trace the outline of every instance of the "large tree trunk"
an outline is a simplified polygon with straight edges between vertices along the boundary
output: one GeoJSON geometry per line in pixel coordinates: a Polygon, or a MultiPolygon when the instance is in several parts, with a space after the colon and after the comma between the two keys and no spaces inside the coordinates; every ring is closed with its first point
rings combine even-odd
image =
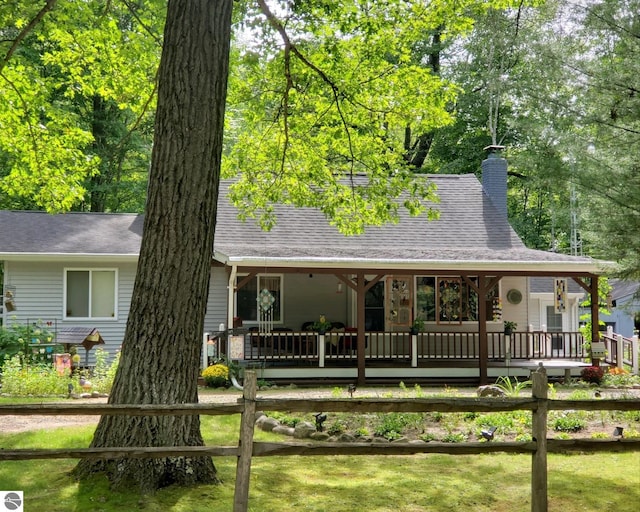
{"type": "MultiPolygon", "coordinates": [[[[169,0],[159,78],[158,101],[144,231],[138,269],[120,363],[109,402],[115,404],[163,404],[196,403],[202,332],[209,284],[219,178],[230,39],[232,0],[169,0]]],[[[114,487],[136,486],[145,492],[175,483],[184,485],[216,481],[216,472],[211,458],[131,459],[103,461],[83,460],[74,472],[79,478],[104,470],[114,487]]],[[[203,445],[199,416],[145,417],[103,416],[92,441],[92,447],[203,445]]]]}

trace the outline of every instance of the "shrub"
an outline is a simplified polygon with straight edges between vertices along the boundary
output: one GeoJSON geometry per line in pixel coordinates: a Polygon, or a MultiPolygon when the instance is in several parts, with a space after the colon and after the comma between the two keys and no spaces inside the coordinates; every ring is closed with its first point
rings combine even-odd
{"type": "Polygon", "coordinates": [[[442,438],[442,442],[447,443],[462,443],[466,441],[467,437],[465,434],[461,433],[449,432],[442,438]]]}
{"type": "Polygon", "coordinates": [[[553,421],[553,426],[554,430],[561,432],[578,432],[586,427],[586,422],[583,416],[577,413],[568,412],[561,416],[557,418],[553,421]]]}
{"type": "Polygon", "coordinates": [[[502,390],[507,396],[512,397],[518,397],[521,391],[527,387],[531,387],[532,383],[530,380],[522,381],[518,381],[517,377],[512,380],[510,377],[502,376],[496,380],[495,386],[502,390]]]}
{"type": "Polygon", "coordinates": [[[343,422],[338,419],[336,419],[332,425],[327,429],[327,433],[330,435],[338,435],[344,433],[346,430],[346,426],[343,422]]]}
{"type": "Polygon", "coordinates": [[[23,366],[21,362],[20,357],[16,355],[8,360],[5,364],[2,377],[2,392],[8,395],[15,396],[63,396],[68,394],[69,375],[60,376],[52,364],[36,364],[23,366]]]}
{"type": "Polygon", "coordinates": [[[602,381],[602,385],[616,387],[625,387],[640,384],[640,377],[632,374],[624,369],[616,367],[610,367],[607,373],[605,373],[602,381]]]}
{"type": "Polygon", "coordinates": [[[590,366],[582,369],[581,374],[581,379],[587,382],[596,384],[600,384],[604,376],[604,370],[602,367],[590,366]]]}
{"type": "Polygon", "coordinates": [[[113,361],[109,365],[108,360],[109,353],[105,350],[101,348],[96,348],[96,364],[92,371],[84,376],[90,380],[92,385],[91,390],[100,392],[101,393],[109,393],[112,387],[119,362],[120,352],[117,352],[113,361]]]}
{"type": "Polygon", "coordinates": [[[203,370],[202,375],[208,387],[225,387],[228,385],[229,373],[229,369],[226,365],[218,363],[210,366],[203,370]]]}
{"type": "Polygon", "coordinates": [[[376,427],[374,432],[376,436],[384,437],[390,440],[396,439],[400,437],[409,423],[410,419],[408,415],[400,413],[389,413],[382,415],[382,422],[376,427]]]}
{"type": "Polygon", "coordinates": [[[30,362],[37,362],[37,359],[29,349],[29,344],[44,343],[51,343],[54,338],[53,333],[40,321],[29,324],[20,324],[15,322],[8,326],[0,326],[0,370],[5,361],[16,355],[20,355],[23,363],[30,362]]]}
{"type": "Polygon", "coordinates": [[[283,425],[290,427],[295,428],[297,424],[302,420],[296,417],[290,416],[286,414],[275,411],[270,413],[270,416],[278,421],[283,425]]]}

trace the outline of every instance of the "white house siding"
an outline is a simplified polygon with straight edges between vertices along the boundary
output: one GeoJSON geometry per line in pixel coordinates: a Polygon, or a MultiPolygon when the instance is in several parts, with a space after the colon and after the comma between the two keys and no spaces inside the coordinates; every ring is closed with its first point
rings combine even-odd
{"type": "Polygon", "coordinates": [[[517,323],[516,331],[526,331],[531,321],[529,312],[527,306],[529,299],[528,281],[526,277],[509,276],[502,278],[501,283],[502,311],[502,317],[504,321],[512,321],[517,323]],[[520,291],[522,295],[522,301],[516,305],[510,303],[507,299],[507,293],[513,289],[520,291]]]}
{"type": "Polygon", "coordinates": [[[220,324],[224,324],[227,329],[228,283],[228,276],[224,267],[212,267],[207,306],[204,324],[204,332],[208,332],[213,333],[219,330],[220,324]]]}
{"type": "MultiPolygon", "coordinates": [[[[70,326],[84,326],[97,328],[106,343],[103,347],[112,357],[121,345],[124,335],[130,304],[136,268],[135,263],[119,263],[97,264],[53,262],[11,262],[4,263],[5,275],[5,289],[9,288],[14,290],[16,310],[11,313],[4,311],[4,325],[8,326],[15,322],[24,324],[38,322],[52,322],[50,329],[54,330],[70,326]],[[118,310],[116,320],[99,320],[63,320],[63,289],[64,269],[69,267],[82,268],[116,268],[118,272],[118,310]]],[[[94,363],[93,350],[89,354],[89,365],[94,363]]],[[[84,361],[84,348],[79,351],[84,361]]]]}

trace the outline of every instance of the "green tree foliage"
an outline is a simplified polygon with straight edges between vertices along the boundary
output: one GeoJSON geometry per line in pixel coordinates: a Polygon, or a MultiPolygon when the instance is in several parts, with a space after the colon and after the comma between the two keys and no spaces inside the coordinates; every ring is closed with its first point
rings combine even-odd
{"type": "Polygon", "coordinates": [[[374,2],[352,0],[345,2],[277,2],[278,9],[270,10],[265,2],[257,1],[259,10],[248,17],[249,21],[266,14],[269,24],[261,26],[256,41],[248,41],[240,52],[230,86],[228,127],[233,146],[226,155],[225,168],[227,175],[240,175],[231,195],[245,217],[259,217],[262,227],[269,228],[275,223],[273,204],[282,203],[319,208],[345,234],[361,233],[366,226],[395,221],[399,208],[405,207],[412,213],[436,214],[427,203],[437,200],[429,183],[414,180],[407,136],[408,126],[414,133],[423,134],[451,123],[457,87],[433,71],[423,44],[437,32],[440,38],[451,38],[471,28],[473,20],[469,14],[487,6],[485,2],[374,2]],[[354,187],[351,178],[358,173],[366,173],[370,181],[368,187],[354,187]]]}
{"type": "Polygon", "coordinates": [[[580,112],[576,129],[572,133],[577,156],[577,164],[574,177],[588,201],[587,220],[588,233],[601,258],[620,262],[622,277],[640,279],[640,241],[636,235],[640,227],[640,211],[638,198],[640,187],[640,23],[637,14],[640,9],[640,2],[636,0],[602,0],[588,4],[588,9],[581,12],[583,24],[577,36],[583,44],[583,49],[572,64],[583,85],[579,90],[580,112]]]}
{"type": "Polygon", "coordinates": [[[159,2],[139,2],[129,10],[125,2],[47,2],[48,11],[31,2],[17,0],[0,6],[0,58],[4,58],[0,70],[0,125],[4,135],[0,143],[0,188],[13,198],[26,198],[26,205],[53,211],[62,211],[87,205],[92,210],[115,209],[123,205],[141,207],[140,200],[132,201],[132,194],[140,195],[135,185],[146,180],[150,142],[149,122],[153,113],[155,77],[161,42],[162,17],[153,13],[162,12],[159,2]],[[108,189],[119,184],[118,192],[108,189]]]}

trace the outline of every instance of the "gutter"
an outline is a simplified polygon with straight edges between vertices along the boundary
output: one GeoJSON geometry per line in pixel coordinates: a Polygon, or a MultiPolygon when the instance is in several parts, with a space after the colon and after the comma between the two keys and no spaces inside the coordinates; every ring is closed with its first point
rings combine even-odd
{"type": "Polygon", "coordinates": [[[311,257],[299,258],[283,258],[229,257],[216,253],[213,257],[222,263],[233,266],[266,267],[314,268],[342,269],[347,268],[365,270],[369,269],[376,270],[384,269],[395,270],[449,270],[486,271],[543,272],[551,275],[555,272],[577,272],[582,273],[605,274],[615,266],[613,262],[593,260],[587,260],[583,262],[569,261],[549,261],[495,260],[426,260],[404,259],[370,259],[334,258],[315,258],[311,257]]]}

